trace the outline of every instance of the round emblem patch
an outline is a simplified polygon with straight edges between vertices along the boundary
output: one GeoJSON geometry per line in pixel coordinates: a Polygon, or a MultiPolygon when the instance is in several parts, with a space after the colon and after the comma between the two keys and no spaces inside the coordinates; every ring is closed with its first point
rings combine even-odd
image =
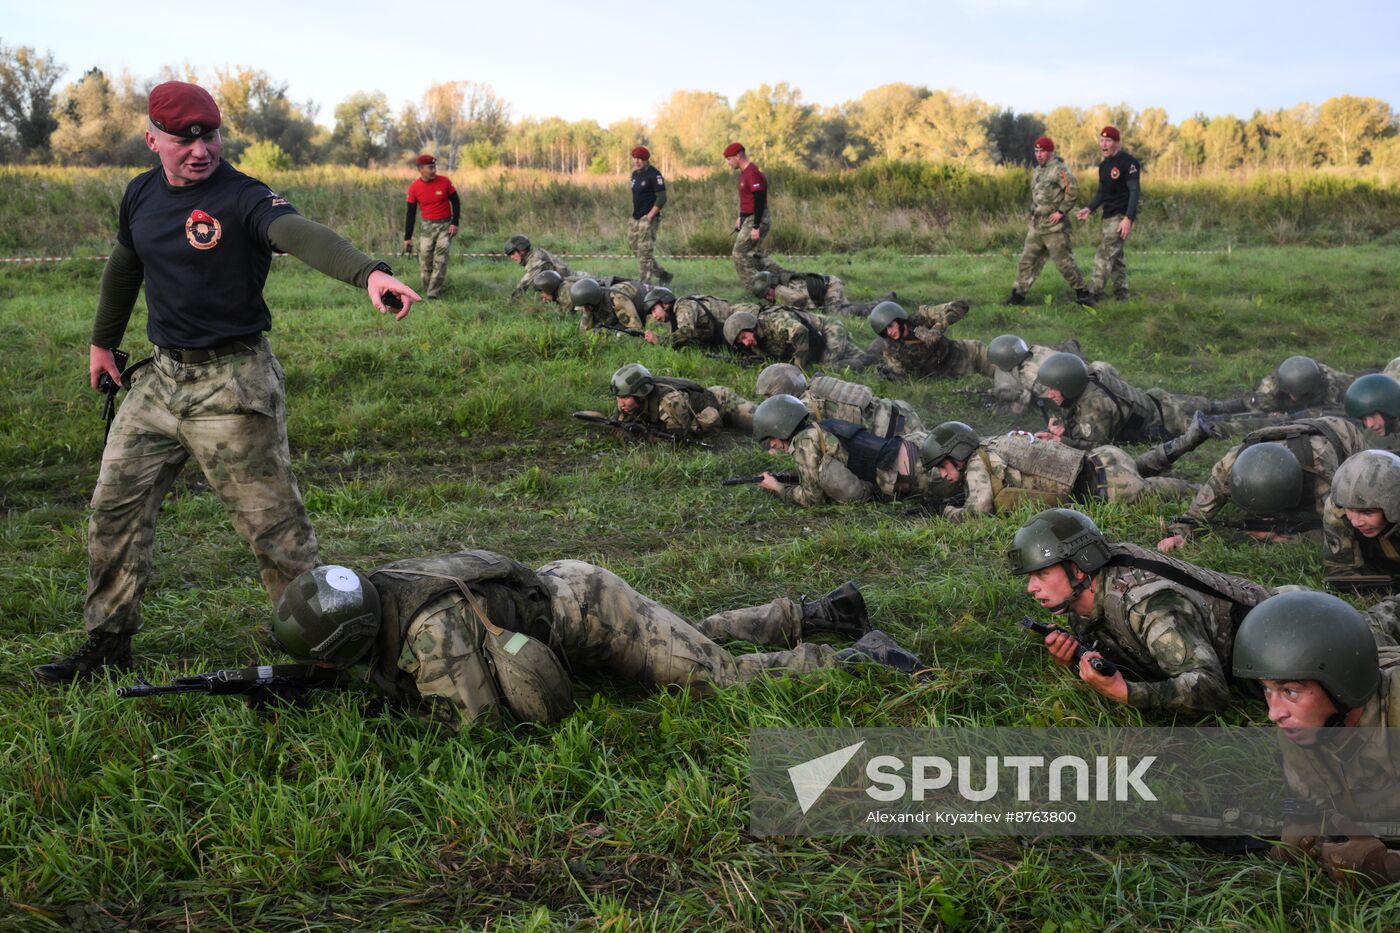
{"type": "Polygon", "coordinates": [[[1117,166],[1113,166],[1110,171],[1110,177],[1115,180],[1120,177],[1120,170],[1117,166]]]}
{"type": "Polygon", "coordinates": [[[342,566],[336,565],[326,566],[326,583],[336,590],[349,593],[357,591],[360,587],[358,579],[354,572],[342,566]]]}
{"type": "Polygon", "coordinates": [[[194,248],[202,250],[210,249],[216,246],[221,236],[221,226],[218,220],[202,210],[196,209],[189,216],[186,221],[185,228],[187,239],[194,248]]]}

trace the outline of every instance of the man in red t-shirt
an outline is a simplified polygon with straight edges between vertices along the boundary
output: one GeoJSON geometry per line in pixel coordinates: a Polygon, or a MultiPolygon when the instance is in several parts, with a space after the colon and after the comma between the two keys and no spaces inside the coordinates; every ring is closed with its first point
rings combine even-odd
{"type": "Polygon", "coordinates": [[[773,261],[762,252],[762,243],[770,230],[771,220],[767,207],[768,186],[766,178],[757,165],[748,159],[743,145],[734,141],[722,152],[729,166],[739,171],[739,211],[734,227],[737,236],[731,253],[740,282],[747,288],[757,272],[783,273],[788,271],[773,261]]]}
{"type": "Polygon", "coordinates": [[[450,180],[445,176],[437,174],[435,157],[425,153],[415,160],[421,176],[408,187],[404,244],[405,252],[410,252],[417,208],[421,205],[423,218],[419,238],[419,255],[423,289],[426,299],[439,299],[444,285],[451,238],[457,234],[460,215],[460,198],[450,180]]]}

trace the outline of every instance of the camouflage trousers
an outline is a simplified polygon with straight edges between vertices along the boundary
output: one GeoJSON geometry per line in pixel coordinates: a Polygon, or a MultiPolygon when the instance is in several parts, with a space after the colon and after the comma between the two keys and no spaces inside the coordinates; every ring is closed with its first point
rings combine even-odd
{"type": "Polygon", "coordinates": [[[1029,226],[1019,263],[1013,290],[1021,295],[1027,294],[1039,275],[1047,258],[1051,259],[1068,285],[1076,291],[1084,290],[1084,281],[1072,254],[1072,244],[1068,223],[1064,221],[1046,230],[1039,230],[1034,220],[1029,226]]]}
{"type": "Polygon", "coordinates": [[[260,339],[250,351],[200,364],[181,364],[159,350],[153,362],[134,374],[128,395],[115,418],[104,452],[93,498],[88,538],[89,578],[84,614],[88,631],[135,632],[141,627],[139,603],[150,574],[156,523],[161,504],[186,461],[193,455],[240,535],[248,542],[257,560],[263,585],[274,604],[292,579],[319,563],[318,547],[291,466],[285,418],[283,370],[265,341],[260,339]]]}
{"type": "Polygon", "coordinates": [[[921,341],[907,341],[903,343],[885,342],[883,361],[880,366],[881,375],[893,381],[910,378],[958,377],[972,375],[993,376],[993,369],[987,357],[987,346],[983,341],[942,338],[932,345],[921,341]]]}
{"type": "Polygon", "coordinates": [[[560,560],[539,568],[537,573],[551,590],[555,629],[552,643],[574,672],[597,671],[645,687],[687,686],[701,693],[772,674],[800,674],[835,666],[835,649],[806,642],[782,651],[733,656],[704,633],[706,629],[721,633],[731,625],[741,638],[767,644],[794,644],[801,625],[801,607],[784,598],[764,606],[714,615],[697,627],[663,605],[637,592],[618,576],[603,568],[578,560],[560,560]]]}
{"type": "Polygon", "coordinates": [[[716,385],[709,387],[709,391],[714,395],[725,427],[746,431],[751,431],[756,404],[728,387],[716,385]]]}
{"type": "Polygon", "coordinates": [[[1158,469],[1165,470],[1171,465],[1167,462],[1157,463],[1150,457],[1158,448],[1136,459],[1120,448],[1113,446],[1101,446],[1090,451],[1091,467],[1097,470],[1092,491],[1096,497],[1109,502],[1131,503],[1146,495],[1155,495],[1164,499],[1190,499],[1198,487],[1179,478],[1153,475],[1158,469]]]}
{"type": "Polygon", "coordinates": [[[1126,298],[1128,294],[1127,274],[1124,256],[1125,241],[1119,236],[1119,227],[1124,215],[1102,218],[1101,236],[1094,260],[1089,290],[1096,295],[1102,295],[1111,282],[1115,298],[1126,298]]]}
{"type": "Polygon", "coordinates": [[[646,282],[667,282],[671,276],[655,259],[654,251],[660,220],[659,216],[649,219],[645,217],[630,220],[628,238],[629,246],[639,263],[639,280],[646,282]]]}
{"type": "Polygon", "coordinates": [[[420,224],[418,243],[418,254],[422,284],[425,298],[434,298],[439,297],[444,286],[451,242],[449,232],[450,220],[422,220],[420,224]]]}
{"type": "Polygon", "coordinates": [[[755,274],[762,271],[781,273],[787,271],[764,253],[762,249],[771,225],[767,212],[759,227],[760,237],[755,241],[751,236],[754,225],[752,216],[744,218],[735,235],[735,239],[731,255],[733,260],[736,272],[742,285],[747,288],[755,274]]]}

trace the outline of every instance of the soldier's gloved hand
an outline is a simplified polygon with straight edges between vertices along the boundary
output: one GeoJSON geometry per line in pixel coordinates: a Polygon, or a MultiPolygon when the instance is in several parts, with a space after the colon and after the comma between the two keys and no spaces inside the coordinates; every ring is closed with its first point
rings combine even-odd
{"type": "Polygon", "coordinates": [[[1325,836],[1314,848],[1313,853],[1331,879],[1343,884],[1350,885],[1363,881],[1381,884],[1400,880],[1400,853],[1390,851],[1381,840],[1373,836],[1325,836]]]}
{"type": "Polygon", "coordinates": [[[721,425],[722,419],[719,411],[712,407],[707,407],[695,415],[695,422],[699,430],[704,431],[708,431],[717,428],[721,425]]]}

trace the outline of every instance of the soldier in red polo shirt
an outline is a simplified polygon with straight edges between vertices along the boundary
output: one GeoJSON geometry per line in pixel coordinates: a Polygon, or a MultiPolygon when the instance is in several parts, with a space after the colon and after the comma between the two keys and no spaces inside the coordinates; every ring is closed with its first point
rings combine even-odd
{"type": "Polygon", "coordinates": [[[762,253],[762,244],[771,227],[771,216],[767,208],[768,184],[765,176],[756,164],[749,160],[742,144],[734,141],[722,151],[729,166],[739,171],[739,211],[734,227],[736,235],[732,256],[740,281],[747,287],[757,272],[784,273],[788,271],[762,253]]]}
{"type": "Polygon", "coordinates": [[[419,237],[419,251],[420,267],[425,298],[436,299],[440,297],[444,284],[451,240],[457,233],[460,216],[460,199],[451,181],[445,176],[437,174],[435,157],[424,153],[415,160],[421,176],[408,187],[404,243],[405,251],[410,251],[417,210],[421,204],[423,219],[419,237]]]}

